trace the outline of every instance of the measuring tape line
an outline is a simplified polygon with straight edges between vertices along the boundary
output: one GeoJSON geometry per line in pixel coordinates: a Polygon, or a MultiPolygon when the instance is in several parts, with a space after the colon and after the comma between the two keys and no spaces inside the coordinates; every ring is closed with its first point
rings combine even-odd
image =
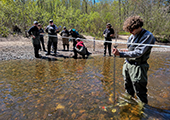
{"type": "MultiPolygon", "coordinates": [[[[118,44],[124,44],[129,45],[127,44],[134,45],[143,45],[153,47],[157,47],[170,48],[170,46],[166,45],[161,45],[149,44],[135,43],[119,42],[115,41],[110,41],[100,40],[88,39],[84,39],[80,38],[80,40],[85,41],[91,41],[95,42],[93,41],[98,42],[103,42],[104,44],[104,42],[118,44]]],[[[59,37],[57,35],[53,35],[43,34],[41,35],[52,37],[59,37]]],[[[77,39],[72,37],[66,37],[62,36],[58,38],[64,38],[73,39],[77,39]]]]}

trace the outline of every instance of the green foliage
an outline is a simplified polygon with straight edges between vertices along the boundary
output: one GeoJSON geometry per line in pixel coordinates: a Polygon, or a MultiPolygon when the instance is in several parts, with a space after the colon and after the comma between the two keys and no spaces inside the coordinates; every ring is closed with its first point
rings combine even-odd
{"type": "Polygon", "coordinates": [[[166,43],[170,42],[169,40],[169,36],[165,36],[162,38],[163,37],[158,37],[156,38],[157,42],[166,43]]]}
{"type": "Polygon", "coordinates": [[[77,0],[33,0],[26,0],[22,1],[16,0],[15,1],[11,0],[2,0],[0,3],[0,19],[1,21],[0,26],[2,27],[1,30],[4,34],[8,31],[4,28],[12,29],[12,26],[16,25],[21,28],[22,31],[27,30],[30,28],[35,20],[39,21],[44,27],[48,25],[48,21],[52,18],[57,26],[66,26],[68,29],[73,28],[83,33],[87,33],[90,35],[101,37],[106,25],[108,22],[112,24],[113,28],[117,33],[122,34],[130,34],[122,31],[123,23],[126,18],[132,15],[139,15],[143,18],[144,22],[144,28],[150,31],[154,34],[161,34],[162,31],[166,32],[170,32],[170,22],[169,9],[165,9],[165,5],[167,5],[167,8],[169,4],[161,4],[159,1],[152,2],[148,0],[145,1],[141,0],[136,1],[132,0],[108,1],[102,1],[98,2],[89,0],[90,1],[84,0],[83,1],[77,0]]]}
{"type": "Polygon", "coordinates": [[[6,29],[8,28],[3,26],[1,27],[0,28],[0,35],[3,37],[7,37],[9,33],[8,29],[6,29]]]}
{"type": "Polygon", "coordinates": [[[164,38],[160,40],[162,41],[160,42],[167,43],[170,41],[168,39],[164,38]]]}
{"type": "Polygon", "coordinates": [[[130,33],[129,32],[119,31],[119,35],[130,35],[130,33]]]}
{"type": "Polygon", "coordinates": [[[165,43],[169,43],[170,41],[170,32],[161,32],[160,34],[156,36],[157,41],[160,42],[165,43]]]}

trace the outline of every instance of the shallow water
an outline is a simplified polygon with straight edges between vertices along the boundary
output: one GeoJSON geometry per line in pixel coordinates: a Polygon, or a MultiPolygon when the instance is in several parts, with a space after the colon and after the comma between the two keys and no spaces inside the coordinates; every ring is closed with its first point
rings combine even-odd
{"type": "Polygon", "coordinates": [[[20,60],[0,61],[0,119],[102,119],[152,119],[156,118],[161,119],[170,119],[170,53],[159,53],[153,52],[149,60],[150,68],[148,72],[148,96],[149,104],[145,108],[142,116],[141,113],[138,109],[139,106],[131,104],[125,107],[121,107],[114,105],[114,102],[118,102],[119,97],[124,91],[123,78],[121,74],[123,62],[124,60],[120,58],[116,58],[116,67],[115,71],[116,75],[115,78],[116,82],[115,85],[116,101],[113,100],[114,94],[113,76],[114,68],[113,64],[114,58],[112,57],[107,57],[95,56],[85,60],[83,59],[59,59],[56,61],[50,61],[42,59],[28,60],[20,60]]]}

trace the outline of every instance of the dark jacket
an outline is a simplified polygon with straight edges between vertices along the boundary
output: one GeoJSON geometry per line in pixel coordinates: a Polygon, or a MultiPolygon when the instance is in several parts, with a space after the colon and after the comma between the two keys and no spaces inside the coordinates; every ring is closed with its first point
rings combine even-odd
{"type": "Polygon", "coordinates": [[[67,30],[63,30],[60,35],[63,36],[68,37],[69,35],[69,31],[67,30]]]}
{"type": "Polygon", "coordinates": [[[57,28],[58,29],[56,25],[54,24],[52,25],[48,25],[46,29],[46,32],[50,35],[58,35],[56,34],[60,31],[56,32],[57,28]]]}
{"type": "Polygon", "coordinates": [[[29,35],[39,36],[40,34],[38,27],[34,26],[32,26],[28,31],[29,35]]]}
{"type": "Polygon", "coordinates": [[[103,33],[104,35],[105,33],[105,39],[110,40],[112,38],[114,38],[109,35],[114,34],[114,30],[112,28],[108,29],[106,28],[103,33]]]}
{"type": "MultiPolygon", "coordinates": [[[[40,34],[43,33],[44,33],[44,31],[41,27],[39,30],[40,34]]],[[[43,37],[43,35],[40,35],[40,37],[43,37]]]]}
{"type": "Polygon", "coordinates": [[[71,36],[75,38],[77,38],[79,36],[74,30],[73,33],[70,33],[71,36]]]}

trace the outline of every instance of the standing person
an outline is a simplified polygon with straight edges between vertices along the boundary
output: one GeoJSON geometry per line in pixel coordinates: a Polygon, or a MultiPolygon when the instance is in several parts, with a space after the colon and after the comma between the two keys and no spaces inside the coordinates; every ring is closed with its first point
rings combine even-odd
{"type": "Polygon", "coordinates": [[[112,43],[105,42],[108,41],[112,41],[112,39],[114,36],[114,31],[111,24],[109,23],[107,23],[106,28],[103,33],[104,38],[105,36],[104,49],[104,58],[106,55],[106,50],[108,46],[109,57],[110,55],[111,57],[111,47],[112,43]]]}
{"type": "Polygon", "coordinates": [[[53,20],[51,20],[50,19],[49,24],[46,29],[46,31],[48,34],[49,35],[48,40],[48,50],[46,55],[50,55],[51,50],[51,46],[53,43],[54,53],[53,55],[56,56],[57,50],[57,44],[58,40],[57,33],[59,33],[59,31],[57,27],[53,22],[53,20]]]}
{"type": "Polygon", "coordinates": [[[32,38],[32,42],[34,49],[34,53],[36,58],[41,58],[41,56],[39,54],[40,38],[40,33],[38,27],[38,22],[36,21],[34,21],[34,26],[31,27],[28,31],[29,34],[32,38]]]}
{"type": "Polygon", "coordinates": [[[74,54],[73,58],[76,58],[75,52],[76,54],[75,47],[77,43],[76,40],[75,40],[79,35],[74,29],[74,32],[71,28],[69,31],[69,32],[72,37],[75,38],[74,40],[73,38],[73,50],[74,54]]]}
{"type": "Polygon", "coordinates": [[[40,24],[38,24],[38,28],[40,32],[40,43],[41,41],[40,48],[41,51],[41,43],[42,45],[44,53],[45,52],[47,52],[45,48],[44,42],[44,38],[43,33],[44,35],[44,30],[42,29],[42,25],[40,24]]]}
{"type": "MultiPolygon", "coordinates": [[[[63,45],[63,49],[65,52],[65,46],[67,46],[67,51],[69,51],[69,39],[67,38],[62,38],[63,45]]],[[[69,37],[69,32],[66,28],[64,25],[63,30],[60,35],[63,37],[69,37]]]]}
{"type": "Polygon", "coordinates": [[[113,50],[113,54],[122,58],[126,58],[123,67],[123,71],[122,71],[125,82],[125,87],[128,97],[129,95],[133,97],[134,97],[135,93],[140,100],[141,102],[146,104],[148,103],[147,94],[147,72],[149,68],[149,63],[148,65],[147,61],[151,52],[151,46],[141,45],[144,44],[154,44],[155,40],[155,39],[152,33],[142,28],[143,24],[143,20],[139,17],[141,16],[134,16],[127,18],[124,23],[123,28],[126,31],[131,33],[132,34],[128,39],[128,43],[139,43],[139,45],[128,44],[127,49],[128,47],[128,50],[123,52],[118,51],[118,49],[114,48],[113,50]]]}

